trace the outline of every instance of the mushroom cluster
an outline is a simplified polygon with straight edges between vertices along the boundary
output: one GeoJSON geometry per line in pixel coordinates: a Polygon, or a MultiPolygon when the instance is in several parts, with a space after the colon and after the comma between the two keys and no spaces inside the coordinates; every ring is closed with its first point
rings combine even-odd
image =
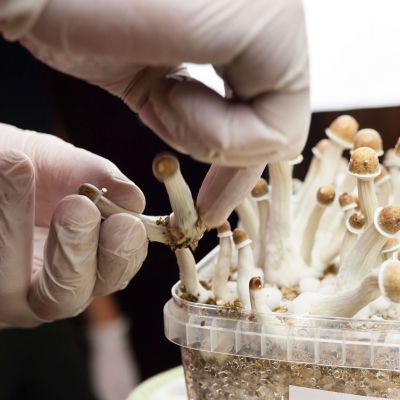
{"type": "MultiPolygon", "coordinates": [[[[214,261],[212,277],[205,282],[199,279],[193,252],[206,229],[199,216],[189,188],[182,176],[177,159],[168,153],[156,157],[153,163],[154,176],[166,186],[172,210],[171,215],[159,217],[134,214],[145,223],[149,239],[167,244],[175,251],[180,273],[181,295],[186,300],[232,308],[258,316],[263,321],[272,321],[277,325],[273,312],[286,312],[304,315],[356,318],[400,319],[400,139],[395,148],[387,151],[382,165],[379,158],[385,154],[380,134],[372,129],[360,129],[357,121],[352,116],[344,115],[335,119],[326,131],[327,138],[320,141],[313,149],[313,157],[304,181],[296,184],[292,176],[294,165],[302,161],[302,156],[292,161],[274,162],[268,165],[270,184],[262,177],[248,196],[236,209],[239,219],[239,227],[232,230],[228,221],[218,228],[219,251],[214,261]],[[345,151],[349,151],[350,161],[344,155],[345,151]]],[[[126,212],[106,198],[104,191],[85,183],[79,191],[95,202],[104,217],[119,212],[126,212]]]]}

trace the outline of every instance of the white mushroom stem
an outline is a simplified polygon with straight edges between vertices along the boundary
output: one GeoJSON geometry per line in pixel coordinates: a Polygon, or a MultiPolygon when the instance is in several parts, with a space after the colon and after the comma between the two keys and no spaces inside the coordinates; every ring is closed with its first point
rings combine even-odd
{"type": "Polygon", "coordinates": [[[251,305],[249,291],[249,285],[250,279],[256,275],[259,275],[259,271],[255,268],[255,262],[251,245],[251,241],[244,230],[236,228],[233,233],[234,242],[238,250],[238,259],[237,270],[238,268],[237,287],[238,297],[244,309],[249,310],[251,305]]]}
{"type": "Polygon", "coordinates": [[[326,209],[333,201],[335,197],[335,192],[333,187],[329,186],[320,188],[317,194],[317,203],[314,207],[312,211],[308,220],[307,227],[302,239],[300,251],[303,259],[306,264],[310,266],[312,263],[312,251],[314,247],[316,234],[321,219],[326,209]]]}
{"type": "Polygon", "coordinates": [[[240,222],[241,227],[248,233],[249,237],[252,241],[252,247],[254,248],[258,240],[259,222],[259,218],[256,211],[251,203],[251,199],[245,198],[241,203],[235,210],[238,215],[240,222]]]}
{"type": "Polygon", "coordinates": [[[132,215],[140,219],[143,223],[145,227],[148,239],[152,241],[158,242],[170,245],[173,244],[173,240],[167,227],[161,222],[168,220],[167,216],[162,217],[158,216],[149,216],[133,212],[117,205],[103,195],[107,192],[105,190],[101,190],[90,184],[83,184],[79,189],[79,194],[86,196],[97,206],[103,218],[107,218],[112,215],[120,213],[124,213],[132,215]]]}
{"type": "Polygon", "coordinates": [[[365,216],[361,213],[356,213],[347,218],[345,223],[346,227],[346,231],[344,236],[342,240],[342,244],[340,252],[340,264],[343,264],[344,261],[349,252],[355,245],[357,241],[363,230],[366,221],[365,216]]]}
{"type": "Polygon", "coordinates": [[[268,289],[263,287],[263,282],[261,277],[253,277],[250,281],[249,286],[251,306],[251,311],[263,325],[263,333],[273,336],[268,338],[273,341],[277,345],[284,346],[285,342],[285,328],[281,321],[275,316],[267,304],[268,289]],[[284,340],[279,340],[281,338],[284,340]]]}
{"type": "Polygon", "coordinates": [[[400,207],[396,206],[387,207],[378,209],[375,214],[373,223],[363,232],[357,242],[344,259],[340,267],[337,280],[339,290],[345,290],[353,288],[366,276],[372,271],[383,247],[388,239],[394,236],[400,230],[400,207]]]}
{"type": "Polygon", "coordinates": [[[367,305],[378,298],[381,294],[379,287],[378,278],[376,274],[370,274],[361,281],[356,287],[334,294],[326,294],[311,292],[306,292],[299,295],[289,306],[289,312],[302,315],[313,315],[331,317],[351,318],[367,305]]]}
{"type": "Polygon", "coordinates": [[[165,185],[173,212],[171,219],[171,224],[179,229],[184,237],[201,237],[202,233],[199,233],[199,218],[190,189],[182,176],[178,160],[173,155],[164,153],[155,157],[153,164],[153,172],[156,178],[165,185]]]}
{"type": "Polygon", "coordinates": [[[377,195],[378,201],[379,206],[384,206],[390,203],[392,191],[392,185],[391,176],[386,174],[383,178],[375,181],[375,186],[377,191],[377,195]]]}
{"type": "Polygon", "coordinates": [[[264,271],[266,279],[270,284],[282,286],[291,286],[297,284],[300,276],[306,267],[303,263],[299,262],[299,256],[295,251],[292,240],[292,221],[291,202],[292,186],[291,167],[287,161],[270,163],[269,168],[271,188],[271,195],[270,214],[268,224],[268,238],[265,267],[264,271]]]}
{"type": "Polygon", "coordinates": [[[196,298],[199,303],[204,303],[211,297],[210,292],[203,287],[200,282],[197,274],[196,263],[194,257],[192,253],[189,249],[186,248],[182,249],[177,249],[175,252],[176,257],[179,268],[181,282],[184,287],[186,293],[196,298]]]}
{"type": "Polygon", "coordinates": [[[373,222],[374,214],[379,205],[374,185],[373,178],[369,180],[359,179],[358,178],[357,183],[358,194],[360,201],[360,207],[366,217],[368,225],[373,222]]]}
{"type": "Polygon", "coordinates": [[[267,231],[270,207],[269,202],[269,190],[267,182],[261,177],[253,189],[251,193],[252,195],[252,199],[256,202],[258,210],[259,221],[258,244],[257,248],[258,252],[257,262],[257,266],[262,269],[265,267],[266,254],[267,238],[267,231]]]}
{"type": "Polygon", "coordinates": [[[228,286],[228,282],[231,271],[231,265],[233,249],[232,238],[232,233],[228,222],[219,228],[218,227],[219,247],[219,251],[216,263],[214,268],[213,283],[212,285],[215,298],[217,305],[222,305],[232,301],[232,296],[228,286]]]}

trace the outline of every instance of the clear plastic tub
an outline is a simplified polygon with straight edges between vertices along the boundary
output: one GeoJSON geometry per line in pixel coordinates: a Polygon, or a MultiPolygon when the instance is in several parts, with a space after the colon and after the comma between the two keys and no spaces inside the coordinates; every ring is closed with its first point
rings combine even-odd
{"type": "MultiPolygon", "coordinates": [[[[188,396],[190,400],[254,399],[281,400],[317,400],[400,399],[400,322],[327,318],[303,317],[286,314],[273,313],[278,319],[276,326],[262,324],[249,314],[245,315],[222,307],[192,303],[181,299],[178,290],[179,282],[172,288],[172,297],[164,307],[165,334],[168,339],[181,347],[188,396]]],[[[218,251],[218,247],[198,264],[200,276],[204,278],[210,276],[211,266],[218,251]]]]}

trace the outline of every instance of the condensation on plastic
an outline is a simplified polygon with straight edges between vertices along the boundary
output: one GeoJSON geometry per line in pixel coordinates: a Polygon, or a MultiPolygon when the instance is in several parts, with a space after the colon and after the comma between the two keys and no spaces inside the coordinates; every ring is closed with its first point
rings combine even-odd
{"type": "MultiPolygon", "coordinates": [[[[281,330],[277,333],[270,324],[266,326],[247,315],[230,315],[226,309],[217,306],[192,303],[181,299],[178,294],[179,281],[172,289],[172,297],[165,306],[164,313],[165,334],[170,341],[184,348],[227,355],[295,363],[305,363],[314,365],[396,371],[400,370],[400,322],[310,317],[304,317],[288,314],[274,313],[280,322],[275,326],[281,330]]],[[[212,270],[212,265],[218,251],[218,247],[198,264],[200,276],[206,278],[212,270]]]]}

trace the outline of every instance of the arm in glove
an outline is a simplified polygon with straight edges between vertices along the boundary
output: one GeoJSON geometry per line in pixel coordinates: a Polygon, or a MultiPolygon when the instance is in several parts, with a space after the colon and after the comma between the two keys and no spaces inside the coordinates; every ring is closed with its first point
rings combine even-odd
{"type": "Polygon", "coordinates": [[[114,215],[100,225],[100,215],[95,205],[83,196],[74,195],[82,182],[92,182],[98,186],[109,188],[108,196],[121,206],[140,213],[144,207],[144,197],[140,190],[119,171],[110,161],[78,148],[50,135],[22,131],[8,125],[0,124],[0,246],[1,250],[0,265],[0,325],[5,326],[29,327],[43,322],[72,316],[82,311],[94,296],[107,294],[123,288],[139,269],[146,255],[147,241],[144,227],[139,220],[129,215],[121,214],[114,215]]]}
{"type": "Polygon", "coordinates": [[[31,9],[31,19],[25,16],[25,25],[18,23],[24,18],[6,17],[3,30],[10,39],[23,37],[22,41],[39,59],[60,70],[98,85],[123,99],[160,137],[177,150],[187,153],[199,160],[228,167],[255,167],[246,173],[232,171],[224,169],[214,168],[206,182],[231,180],[235,193],[213,193],[204,187],[198,203],[200,210],[207,209],[206,204],[216,204],[216,212],[207,213],[202,217],[209,226],[218,225],[249,191],[267,162],[293,158],[301,152],[306,139],[309,117],[308,62],[304,17],[301,0],[201,0],[197,1],[177,0],[47,0],[47,5],[35,0],[0,0],[4,3],[19,3],[22,9],[31,9]],[[182,62],[209,63],[214,65],[233,93],[233,99],[224,99],[198,82],[168,78],[182,62]],[[36,19],[34,29],[30,29],[36,19]]]}

